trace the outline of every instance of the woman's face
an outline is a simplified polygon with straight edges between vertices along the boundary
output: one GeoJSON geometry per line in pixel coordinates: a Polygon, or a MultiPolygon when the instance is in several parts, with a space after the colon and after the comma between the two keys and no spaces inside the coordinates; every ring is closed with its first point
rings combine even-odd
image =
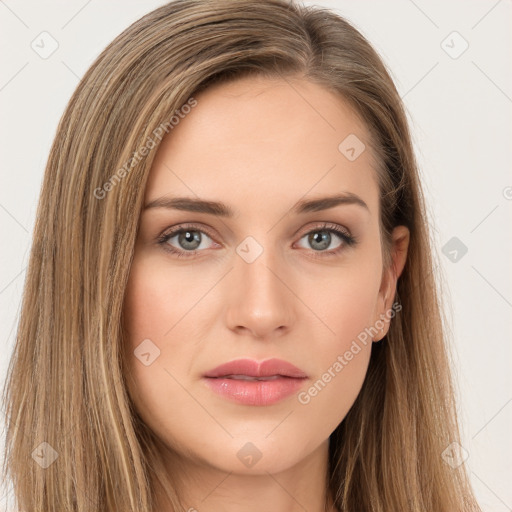
{"type": "Polygon", "coordinates": [[[395,281],[383,272],[379,228],[379,191],[366,128],[339,97],[310,82],[248,78],[215,86],[196,96],[197,105],[171,130],[158,149],[146,189],[145,200],[125,301],[129,391],[140,416],[166,446],[190,461],[232,472],[272,473],[290,468],[319,450],[326,454],[327,440],[354,403],[366,375],[372,343],[386,335],[395,281]],[[214,370],[217,366],[240,359],[253,360],[248,365],[214,370]],[[294,374],[286,364],[258,365],[271,358],[287,362],[301,371],[294,374]],[[335,196],[343,200],[326,201],[335,196]]]}

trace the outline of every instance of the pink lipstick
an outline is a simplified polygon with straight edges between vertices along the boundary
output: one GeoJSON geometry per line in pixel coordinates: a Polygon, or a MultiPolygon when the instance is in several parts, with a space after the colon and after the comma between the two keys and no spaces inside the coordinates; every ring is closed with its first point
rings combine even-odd
{"type": "Polygon", "coordinates": [[[298,391],[308,377],[303,371],[290,363],[279,359],[269,359],[261,362],[251,359],[238,359],[218,366],[204,374],[204,380],[211,390],[228,399],[246,405],[262,406],[273,404],[285,398],[298,391]]]}

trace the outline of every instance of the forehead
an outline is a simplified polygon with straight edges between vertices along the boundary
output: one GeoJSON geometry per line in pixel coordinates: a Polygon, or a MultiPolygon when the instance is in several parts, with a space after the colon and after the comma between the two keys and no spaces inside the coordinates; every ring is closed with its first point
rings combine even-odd
{"type": "Polygon", "coordinates": [[[164,138],[158,149],[150,174],[146,190],[146,203],[163,195],[185,195],[220,200],[231,205],[238,214],[266,211],[274,205],[294,204],[299,198],[346,191],[361,196],[372,212],[377,210],[378,192],[374,160],[367,128],[357,115],[341,97],[316,84],[297,79],[270,79],[247,77],[233,82],[218,84],[203,91],[195,97],[197,104],[164,138]]]}

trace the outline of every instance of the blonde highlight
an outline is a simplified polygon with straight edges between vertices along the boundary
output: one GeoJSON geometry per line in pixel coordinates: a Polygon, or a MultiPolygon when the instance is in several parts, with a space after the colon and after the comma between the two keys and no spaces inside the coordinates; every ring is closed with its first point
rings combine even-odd
{"type": "Polygon", "coordinates": [[[403,104],[384,63],[363,36],[344,19],[330,11],[283,0],[176,0],[156,9],[131,25],[102,52],[82,79],[63,114],[48,158],[37,214],[16,342],[5,390],[7,424],[5,461],[20,509],[45,512],[107,510],[129,512],[154,511],[156,488],[163,489],[173,510],[183,510],[172,475],[165,474],[157,439],[139,418],[127,392],[123,342],[123,300],[132,259],[146,182],[159,141],[143,156],[140,149],[170,117],[208,86],[251,75],[290,80],[297,76],[324,86],[346,100],[369,128],[378,165],[384,262],[389,264],[390,234],[396,225],[406,225],[411,233],[407,263],[398,281],[396,298],[402,305],[383,341],[374,345],[364,385],[350,412],[330,437],[328,486],[338,508],[346,512],[385,512],[394,511],[479,512],[464,465],[452,469],[440,457],[451,442],[460,442],[449,357],[421,186],[403,104]],[[58,452],[58,462],[43,470],[36,464],[26,464],[30,453],[44,441],[58,452]],[[104,187],[137,154],[141,156],[113,186],[104,187]],[[98,198],[98,188],[107,193],[98,198]]]}

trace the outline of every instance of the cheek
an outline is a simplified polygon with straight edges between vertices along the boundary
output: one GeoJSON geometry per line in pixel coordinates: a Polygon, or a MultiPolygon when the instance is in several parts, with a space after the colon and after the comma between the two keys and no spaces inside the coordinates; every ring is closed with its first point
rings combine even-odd
{"type": "Polygon", "coordinates": [[[135,257],[131,270],[124,301],[124,310],[125,326],[129,334],[130,341],[136,345],[146,338],[152,338],[159,346],[165,339],[168,344],[174,333],[182,324],[178,324],[192,304],[199,299],[201,290],[196,290],[191,284],[194,277],[181,270],[170,271],[168,267],[156,258],[146,257],[142,255],[135,257]]]}
{"type": "Polygon", "coordinates": [[[328,354],[332,357],[332,353],[347,350],[353,340],[370,328],[375,322],[375,313],[378,303],[381,275],[380,262],[378,258],[362,257],[356,264],[340,267],[337,271],[316,276],[315,283],[308,282],[303,291],[313,312],[324,323],[322,330],[323,334],[319,336],[319,340],[323,340],[322,354],[328,354]]]}
{"type": "Polygon", "coordinates": [[[134,262],[131,272],[125,296],[124,310],[125,324],[126,328],[129,333],[129,338],[133,345],[145,338],[149,338],[151,334],[158,337],[158,333],[163,333],[169,326],[165,319],[167,316],[166,311],[170,307],[166,304],[170,297],[166,301],[165,287],[162,282],[158,283],[154,274],[147,268],[134,262]]]}
{"type": "Polygon", "coordinates": [[[132,389],[139,395],[143,396],[143,390],[153,395],[154,389],[150,390],[149,386],[158,389],[161,385],[169,386],[169,377],[163,370],[166,366],[166,361],[169,357],[169,351],[166,346],[172,337],[169,331],[173,332],[173,327],[179,319],[176,303],[175,291],[178,284],[175,278],[170,281],[162,276],[161,270],[158,265],[152,265],[142,257],[135,257],[133,262],[125,295],[123,315],[124,323],[124,329],[127,334],[124,347],[127,369],[132,381],[132,389]]]}
{"type": "Polygon", "coordinates": [[[310,410],[311,415],[317,417],[328,435],[346,415],[356,399],[365,379],[372,348],[372,337],[376,334],[374,313],[380,285],[380,273],[379,261],[368,260],[339,271],[336,278],[320,280],[323,286],[315,287],[309,294],[309,302],[315,305],[314,313],[326,324],[320,328],[325,333],[315,339],[315,376],[309,387],[298,397],[300,403],[310,410]]]}
{"type": "Polygon", "coordinates": [[[168,445],[173,447],[173,436],[168,436],[169,432],[179,432],[183,421],[183,416],[193,416],[196,412],[194,408],[195,404],[183,387],[183,375],[188,373],[194,358],[194,343],[182,343],[190,334],[190,325],[184,317],[190,307],[190,301],[185,299],[177,290],[186,289],[187,277],[175,271],[171,277],[162,266],[140,257],[133,261],[124,301],[124,325],[127,336],[124,345],[128,391],[137,411],[148,426],[162,438],[165,438],[168,445]]]}

